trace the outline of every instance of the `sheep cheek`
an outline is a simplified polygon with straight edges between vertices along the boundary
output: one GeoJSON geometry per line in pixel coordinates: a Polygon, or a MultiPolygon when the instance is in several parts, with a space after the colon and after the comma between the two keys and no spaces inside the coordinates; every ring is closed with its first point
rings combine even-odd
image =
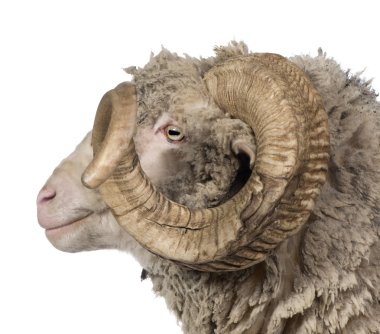
{"type": "Polygon", "coordinates": [[[136,150],[139,157],[140,164],[143,170],[149,178],[152,183],[156,185],[167,177],[176,172],[176,161],[172,161],[167,153],[173,150],[177,150],[178,149],[177,145],[168,142],[161,132],[154,132],[154,129],[146,128],[139,130],[134,139],[136,150]]]}

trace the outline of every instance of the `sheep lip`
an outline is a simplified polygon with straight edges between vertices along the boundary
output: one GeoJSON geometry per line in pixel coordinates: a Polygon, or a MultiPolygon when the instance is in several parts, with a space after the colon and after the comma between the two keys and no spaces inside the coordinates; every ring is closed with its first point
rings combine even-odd
{"type": "Polygon", "coordinates": [[[65,223],[60,225],[48,228],[45,228],[46,233],[57,231],[69,226],[82,222],[95,213],[93,212],[92,211],[87,214],[78,218],[76,218],[65,223]]]}

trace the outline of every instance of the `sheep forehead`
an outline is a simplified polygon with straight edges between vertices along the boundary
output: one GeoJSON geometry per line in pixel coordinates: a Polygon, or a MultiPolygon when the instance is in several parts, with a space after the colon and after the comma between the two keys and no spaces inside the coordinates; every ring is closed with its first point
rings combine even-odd
{"type": "Polygon", "coordinates": [[[139,105],[138,112],[138,117],[139,123],[146,123],[154,124],[163,113],[178,114],[178,111],[187,109],[192,105],[206,105],[210,99],[203,81],[202,74],[200,67],[201,62],[197,59],[188,57],[184,58],[171,53],[164,49],[161,53],[154,57],[142,68],[128,71],[133,74],[135,83],[137,87],[139,105]]]}

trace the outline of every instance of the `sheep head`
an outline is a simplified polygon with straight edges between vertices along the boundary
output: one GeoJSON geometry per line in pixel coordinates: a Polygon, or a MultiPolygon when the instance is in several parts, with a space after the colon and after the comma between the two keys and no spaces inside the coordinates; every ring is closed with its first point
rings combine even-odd
{"type": "Polygon", "coordinates": [[[199,270],[210,271],[229,271],[243,269],[261,261],[282,241],[296,232],[307,221],[326,177],[329,154],[329,135],[326,115],[320,97],[304,73],[296,66],[281,56],[273,54],[252,54],[233,57],[215,65],[204,75],[204,82],[198,81],[191,88],[183,84],[172,96],[173,108],[185,109],[189,105],[202,101],[211,109],[217,107],[250,126],[254,133],[256,144],[255,152],[236,140],[231,145],[237,151],[244,151],[249,155],[252,172],[246,183],[234,196],[215,207],[203,208],[191,208],[170,200],[154,187],[141,168],[133,139],[137,122],[145,117],[138,115],[138,105],[143,103],[135,83],[123,83],[107,93],[100,102],[95,121],[92,140],[94,151],[94,158],[83,174],[82,181],[89,188],[98,188],[119,224],[145,248],[162,257],[199,270]]]}

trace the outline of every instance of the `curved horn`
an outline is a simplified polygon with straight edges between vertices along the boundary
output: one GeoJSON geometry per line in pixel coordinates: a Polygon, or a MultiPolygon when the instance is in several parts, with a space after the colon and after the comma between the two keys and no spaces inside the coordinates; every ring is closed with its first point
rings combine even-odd
{"type": "MultiPolygon", "coordinates": [[[[250,179],[234,197],[217,207],[193,210],[171,201],[155,190],[140,168],[132,140],[114,161],[121,158],[113,174],[99,187],[103,197],[112,210],[119,223],[138,241],[147,249],[158,255],[200,270],[215,271],[237,270],[248,267],[263,260],[267,254],[288,236],[295,233],[308,218],[326,177],[329,146],[327,117],[318,94],[300,69],[281,56],[272,54],[257,54],[232,59],[211,69],[205,76],[205,81],[210,93],[219,107],[245,122],[252,127],[256,138],[257,156],[250,179]]],[[[95,123],[93,136],[96,162],[98,154],[96,147],[103,137],[105,129],[95,123]]],[[[116,140],[125,143],[129,137],[120,131],[116,140]]],[[[109,175],[109,168],[104,171],[98,171],[99,175],[109,175]]],[[[128,130],[131,125],[129,120],[122,119],[128,130]]],[[[115,94],[132,94],[129,89],[115,94]]],[[[105,117],[97,115],[99,122],[105,117]]],[[[107,107],[115,111],[115,107],[107,107]]],[[[101,146],[113,145],[108,143],[101,146]]],[[[87,179],[86,173],[82,178],[87,179]]]]}

